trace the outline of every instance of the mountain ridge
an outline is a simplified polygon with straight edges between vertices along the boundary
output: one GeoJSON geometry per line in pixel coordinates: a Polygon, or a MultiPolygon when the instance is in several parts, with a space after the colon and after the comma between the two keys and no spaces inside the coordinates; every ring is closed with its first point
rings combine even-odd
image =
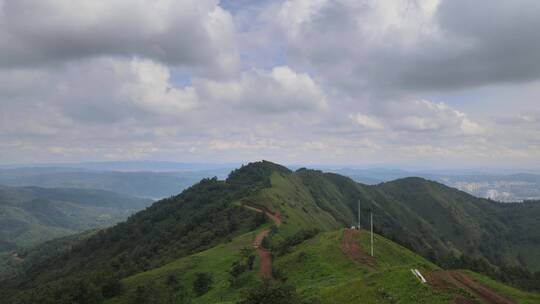
{"type": "MultiPolygon", "coordinates": [[[[126,278],[155,269],[217,247],[222,248],[239,237],[249,244],[252,233],[263,225],[270,228],[268,245],[274,253],[287,255],[288,251],[319,233],[331,233],[356,222],[357,200],[362,200],[362,222],[366,224],[369,212],[373,212],[376,231],[436,261],[451,255],[470,254],[483,258],[492,258],[480,250],[477,242],[490,233],[495,233],[491,228],[515,229],[512,220],[501,215],[500,207],[507,211],[512,207],[495,205],[483,211],[473,207],[477,204],[485,208],[490,201],[479,199],[440,184],[417,178],[409,178],[374,186],[358,184],[348,177],[306,169],[294,171],[270,162],[262,161],[233,170],[226,180],[205,179],[180,194],[158,202],[131,217],[125,222],[91,236],[64,253],[27,268],[26,272],[7,283],[12,290],[0,289],[6,297],[17,297],[13,290],[24,291],[31,299],[46,297],[42,286],[62,291],[65,284],[82,276],[95,278],[86,283],[99,289],[105,294],[102,278],[109,276],[118,282],[126,278]],[[255,203],[281,215],[282,226],[270,226],[264,216],[241,206],[248,203],[255,203]],[[481,211],[477,226],[468,219],[481,211]],[[484,216],[498,216],[495,224],[486,221],[484,216]],[[439,206],[433,213],[428,212],[430,206],[439,206]],[[470,240],[465,238],[470,231],[475,232],[470,240]],[[453,220],[449,215],[458,215],[459,221],[453,220]],[[450,219],[446,226],[437,222],[450,219]],[[456,228],[459,235],[453,235],[456,228]]],[[[535,240],[536,232],[532,231],[523,241],[535,240]]],[[[522,217],[523,213],[520,206],[514,213],[522,217]]],[[[506,248],[496,242],[495,248],[506,248]]],[[[513,259],[510,251],[505,259],[513,259]]],[[[530,205],[535,213],[537,205],[530,205]]]]}

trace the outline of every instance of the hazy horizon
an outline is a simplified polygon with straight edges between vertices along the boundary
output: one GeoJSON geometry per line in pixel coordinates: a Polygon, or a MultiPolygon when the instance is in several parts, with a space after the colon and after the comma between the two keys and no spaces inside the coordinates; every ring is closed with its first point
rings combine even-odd
{"type": "MultiPolygon", "coordinates": [[[[240,162],[190,162],[163,160],[157,160],[146,159],[142,160],[112,160],[108,161],[56,162],[43,163],[39,162],[29,163],[0,163],[0,169],[43,168],[89,169],[108,171],[149,171],[147,172],[187,171],[191,170],[196,171],[223,169],[234,169],[252,162],[262,161],[264,159],[240,162]]],[[[355,164],[351,163],[339,164],[303,163],[282,163],[269,159],[265,159],[267,160],[287,167],[294,170],[303,167],[322,170],[345,170],[382,171],[393,171],[407,173],[446,174],[457,175],[461,174],[468,175],[480,174],[493,175],[508,175],[521,173],[532,174],[540,174],[540,168],[522,168],[516,167],[512,168],[496,167],[429,167],[383,164],[355,164]]]]}

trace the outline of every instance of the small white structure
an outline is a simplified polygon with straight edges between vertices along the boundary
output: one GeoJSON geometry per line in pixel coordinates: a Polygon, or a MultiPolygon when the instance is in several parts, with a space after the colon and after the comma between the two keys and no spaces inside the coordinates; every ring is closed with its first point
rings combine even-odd
{"type": "Polygon", "coordinates": [[[425,278],[422,275],[418,269],[411,269],[411,272],[422,282],[420,283],[425,283],[427,282],[425,278]]]}

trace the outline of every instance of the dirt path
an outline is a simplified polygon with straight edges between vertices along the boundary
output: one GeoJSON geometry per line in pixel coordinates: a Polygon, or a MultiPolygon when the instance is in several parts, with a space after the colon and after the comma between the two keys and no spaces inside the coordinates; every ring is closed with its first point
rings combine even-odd
{"type": "Polygon", "coordinates": [[[361,233],[361,231],[349,229],[345,229],[342,237],[340,246],[343,253],[351,259],[364,264],[371,266],[375,266],[376,260],[361,249],[359,244],[361,233]]]}
{"type": "MultiPolygon", "coordinates": [[[[497,293],[485,286],[473,280],[464,274],[456,271],[437,271],[429,274],[427,278],[428,283],[436,289],[442,290],[463,289],[483,300],[485,303],[494,304],[513,304],[512,301],[497,293]]],[[[456,295],[454,302],[459,304],[472,303],[472,302],[464,298],[460,295],[456,295]]]]}
{"type": "Polygon", "coordinates": [[[271,254],[261,246],[262,241],[268,234],[270,230],[266,229],[258,233],[253,243],[253,247],[256,251],[260,261],[259,268],[259,275],[263,278],[272,278],[272,261],[271,254]]]}
{"type": "Polygon", "coordinates": [[[243,207],[257,212],[262,213],[264,212],[267,217],[271,219],[273,223],[277,226],[281,226],[281,219],[279,211],[275,213],[263,206],[254,205],[248,204],[244,204],[243,207]]]}
{"type": "MultiPolygon", "coordinates": [[[[269,279],[272,278],[272,258],[270,252],[269,252],[261,246],[263,239],[269,235],[269,229],[265,229],[257,234],[253,242],[253,247],[256,251],[260,261],[259,268],[259,275],[263,278],[269,279]]],[[[279,213],[273,213],[268,209],[262,206],[244,205],[244,207],[253,210],[257,212],[265,213],[266,216],[271,219],[273,223],[277,226],[281,226],[281,218],[279,213]]]]}

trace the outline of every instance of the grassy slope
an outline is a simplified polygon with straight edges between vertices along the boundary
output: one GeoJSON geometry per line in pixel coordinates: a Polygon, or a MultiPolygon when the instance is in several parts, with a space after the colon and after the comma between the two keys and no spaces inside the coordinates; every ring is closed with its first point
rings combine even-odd
{"type": "Polygon", "coordinates": [[[401,303],[448,303],[448,296],[434,291],[426,285],[421,285],[409,270],[414,267],[423,270],[437,269],[432,264],[402,247],[379,236],[375,239],[378,254],[376,267],[361,264],[352,261],[342,253],[339,246],[341,238],[342,230],[322,234],[317,237],[295,247],[293,251],[277,261],[276,266],[283,271],[285,275],[290,281],[295,283],[300,292],[307,296],[319,295],[323,303],[357,303],[358,299],[362,299],[367,303],[391,303],[398,298],[401,303]]]}
{"type": "Polygon", "coordinates": [[[206,272],[211,273],[214,282],[213,287],[209,292],[204,295],[193,300],[193,304],[202,303],[225,303],[229,302],[233,303],[240,298],[240,292],[260,281],[257,275],[257,267],[252,271],[245,273],[241,279],[240,288],[233,288],[229,287],[228,278],[228,271],[231,265],[235,261],[240,260],[240,250],[244,247],[249,247],[257,232],[257,230],[238,237],[229,243],[223,244],[202,252],[179,259],[162,267],[134,275],[123,280],[125,291],[122,296],[111,299],[104,303],[109,304],[119,304],[128,302],[131,295],[138,286],[147,286],[151,281],[159,292],[154,296],[159,299],[164,299],[167,293],[166,282],[167,276],[173,274],[177,276],[184,287],[191,293],[191,288],[196,272],[206,272]]]}
{"type": "Polygon", "coordinates": [[[303,185],[301,180],[295,174],[285,174],[274,172],[271,176],[272,187],[264,189],[252,199],[259,202],[272,209],[281,211],[283,226],[280,233],[283,237],[292,234],[300,229],[311,228],[315,227],[321,230],[331,230],[343,226],[338,222],[328,213],[317,207],[311,195],[303,185]]]}
{"type": "Polygon", "coordinates": [[[470,271],[466,270],[461,272],[463,272],[476,281],[503,295],[517,303],[524,304],[531,304],[540,303],[540,294],[536,293],[531,293],[527,292],[514,288],[508,286],[499,282],[490,279],[480,274],[470,271]]]}
{"type": "MultiPolygon", "coordinates": [[[[452,303],[452,295],[434,290],[429,286],[421,283],[410,273],[410,268],[418,268],[423,274],[439,268],[407,249],[375,234],[376,266],[364,265],[351,260],[342,253],[339,246],[343,229],[321,233],[315,237],[296,246],[286,255],[276,258],[274,262],[275,268],[286,277],[288,282],[296,286],[298,292],[306,298],[319,298],[322,303],[358,303],[359,298],[365,303],[452,303]]],[[[129,277],[123,280],[126,290],[122,296],[109,300],[106,304],[120,304],[127,303],[131,293],[140,285],[156,284],[158,292],[156,298],[164,299],[166,292],[165,278],[170,274],[176,274],[183,285],[190,289],[196,272],[211,272],[215,282],[211,290],[206,294],[198,298],[194,298],[193,303],[233,303],[240,298],[243,291],[259,282],[256,269],[243,275],[239,288],[230,288],[228,282],[228,271],[231,264],[240,258],[240,249],[250,244],[255,234],[250,233],[236,238],[232,242],[183,258],[159,268],[129,277]]],[[[540,295],[521,291],[493,281],[483,276],[470,272],[465,272],[474,279],[518,303],[535,303],[540,299],[540,295]]],[[[361,239],[361,247],[366,251],[370,248],[367,235],[361,239]]]]}

